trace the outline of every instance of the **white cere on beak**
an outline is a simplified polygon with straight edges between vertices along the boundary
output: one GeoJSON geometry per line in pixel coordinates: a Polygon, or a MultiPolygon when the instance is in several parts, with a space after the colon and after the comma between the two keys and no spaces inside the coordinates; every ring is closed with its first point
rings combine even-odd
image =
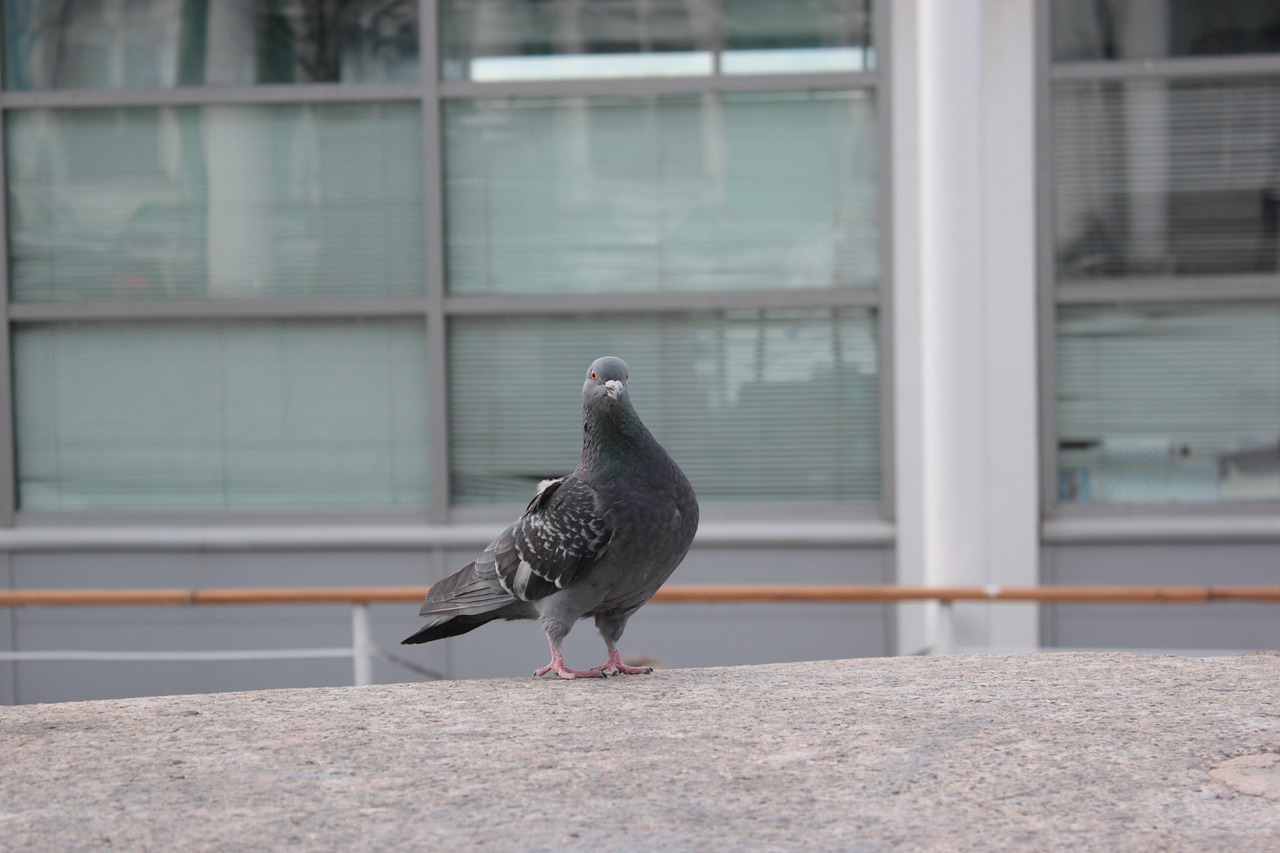
{"type": "Polygon", "coordinates": [[[609,380],[604,383],[605,391],[611,399],[618,400],[625,386],[621,381],[615,380],[609,380]]]}

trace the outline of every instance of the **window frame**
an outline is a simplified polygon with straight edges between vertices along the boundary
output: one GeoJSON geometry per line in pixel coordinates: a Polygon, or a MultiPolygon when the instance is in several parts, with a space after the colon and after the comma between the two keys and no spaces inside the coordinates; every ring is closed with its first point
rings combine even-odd
{"type": "Polygon", "coordinates": [[[507,316],[589,313],[657,313],[782,308],[866,308],[875,314],[879,326],[880,404],[880,499],[867,504],[718,506],[710,516],[729,521],[768,519],[840,523],[892,521],[894,503],[892,251],[890,92],[887,84],[891,0],[871,0],[874,69],[855,71],[531,81],[472,82],[441,79],[438,0],[419,0],[419,81],[413,82],[263,84],[140,89],[90,89],[0,90],[0,186],[7,188],[5,130],[8,114],[18,110],[235,105],[404,102],[418,105],[422,128],[425,269],[421,292],[412,296],[247,298],[159,301],[80,300],[13,302],[10,297],[7,210],[0,206],[0,356],[0,529],[24,522],[70,524],[163,522],[226,525],[255,521],[330,524],[334,521],[447,524],[507,518],[511,507],[455,509],[450,502],[448,335],[451,318],[495,314],[507,316]],[[451,295],[447,292],[443,109],[450,100],[844,90],[865,89],[875,97],[877,157],[880,279],[875,287],[839,289],[540,295],[451,295]],[[18,509],[11,340],[14,328],[31,323],[321,318],[420,319],[426,337],[429,471],[426,505],[419,510],[345,508],[340,510],[276,509],[261,512],[164,510],[76,511],[31,511],[18,509]]]}
{"type": "Polygon", "coordinates": [[[1053,99],[1056,85],[1065,82],[1112,82],[1280,78],[1280,54],[1231,55],[1124,60],[1054,61],[1051,0],[1038,0],[1036,15],[1037,254],[1039,317],[1042,518],[1048,538],[1063,541],[1111,536],[1115,531],[1102,529],[1097,523],[1126,525],[1138,537],[1170,535],[1164,520],[1204,519],[1209,527],[1191,525],[1181,532],[1189,536],[1217,532],[1229,537],[1250,536],[1256,531],[1266,537],[1280,508],[1280,499],[1203,502],[1179,501],[1119,503],[1071,503],[1060,501],[1057,396],[1057,333],[1060,308],[1069,306],[1227,304],[1280,304],[1280,273],[1086,278],[1058,282],[1056,257],[1053,168],[1056,141],[1053,137],[1053,99]]]}

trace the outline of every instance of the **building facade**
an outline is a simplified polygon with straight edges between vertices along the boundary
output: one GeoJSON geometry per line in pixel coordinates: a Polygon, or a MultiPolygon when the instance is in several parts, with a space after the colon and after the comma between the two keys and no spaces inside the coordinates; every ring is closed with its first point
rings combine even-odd
{"type": "MultiPolygon", "coordinates": [[[[696,485],[704,510],[698,542],[675,579],[688,583],[1274,583],[1280,581],[1280,307],[1274,187],[1280,134],[1278,16],[1265,4],[1220,4],[977,0],[682,0],[317,2],[102,0],[4,4],[2,124],[6,295],[0,395],[0,581],[13,588],[426,585],[461,566],[520,511],[539,479],[567,472],[578,455],[578,387],[587,363],[608,352],[629,360],[636,407],[696,485]]],[[[350,642],[347,607],[12,609],[0,615],[0,702],[350,682],[350,662],[330,658],[181,660],[182,654],[334,647],[350,642]],[[161,662],[37,659],[58,650],[174,651],[161,662]]],[[[946,646],[928,605],[650,605],[631,623],[623,647],[678,667],[911,652],[946,646]]],[[[953,644],[962,650],[1092,647],[1232,650],[1280,645],[1280,620],[1266,605],[1042,607],[998,604],[957,607],[953,644]]],[[[422,669],[454,677],[522,674],[545,661],[536,627],[506,624],[401,654],[422,669]]],[[[413,606],[374,606],[374,641],[389,650],[417,624],[413,606]]],[[[570,636],[569,660],[595,661],[599,643],[587,624],[570,636]]],[[[403,681],[411,671],[380,661],[373,677],[403,681]]]]}

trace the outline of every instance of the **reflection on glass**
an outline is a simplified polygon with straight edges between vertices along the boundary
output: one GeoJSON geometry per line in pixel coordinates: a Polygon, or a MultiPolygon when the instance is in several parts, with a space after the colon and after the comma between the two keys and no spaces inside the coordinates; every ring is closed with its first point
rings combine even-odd
{"type": "Polygon", "coordinates": [[[14,300],[119,299],[349,295],[414,295],[423,291],[421,121],[415,104],[368,103],[306,106],[245,106],[15,111],[6,121],[10,287],[14,300]]]}
{"type": "Polygon", "coordinates": [[[873,67],[869,0],[725,0],[721,4],[692,0],[526,0],[443,0],[441,7],[441,58],[443,79],[482,82],[514,80],[855,71],[873,67]]]}
{"type": "Polygon", "coordinates": [[[878,204],[873,101],[867,92],[852,92],[450,102],[445,113],[449,291],[461,294],[599,292],[871,287],[878,279],[878,204]]]}
{"type": "Polygon", "coordinates": [[[723,48],[720,58],[720,72],[726,74],[759,74],[869,70],[875,67],[870,0],[811,0],[807,2],[788,2],[784,0],[722,0],[723,48]]]}
{"type": "Polygon", "coordinates": [[[1280,306],[1179,306],[1149,307],[1061,307],[1057,348],[1057,432],[1059,444],[1059,499],[1067,503],[1133,503],[1224,502],[1280,498],[1280,306]]]}
{"type": "Polygon", "coordinates": [[[645,423],[685,470],[703,502],[876,502],[880,494],[879,372],[876,318],[870,312],[821,310],[726,311],[720,314],[458,319],[450,328],[450,439],[452,495],[457,505],[527,502],[539,480],[570,472],[581,450],[580,390],[586,367],[603,352],[624,357],[631,368],[630,394],[645,423]],[[510,399],[494,391],[493,376],[504,375],[520,388],[521,417],[509,418],[510,399]]]}
{"type": "Polygon", "coordinates": [[[414,320],[336,321],[136,322],[20,326],[14,333],[14,376],[19,507],[25,510],[302,508],[307,507],[420,507],[425,504],[428,481],[425,345],[422,324],[414,320]]]}
{"type": "Polygon", "coordinates": [[[310,0],[217,0],[213,3],[178,0],[37,0],[4,4],[5,87],[13,89],[88,88],[139,88],[269,83],[368,82],[418,79],[418,0],[348,0],[342,3],[317,3],[310,0]]]}
{"type": "Polygon", "coordinates": [[[1077,0],[1053,0],[1051,24],[1054,60],[1061,61],[1131,60],[1167,57],[1274,53],[1280,51],[1280,5],[1272,0],[1077,0]]]}
{"type": "Polygon", "coordinates": [[[1280,230],[1280,83],[1273,81],[1166,82],[1145,80],[1125,82],[1059,83],[1053,93],[1053,193],[1059,277],[1219,275],[1276,271],[1280,230]]]}

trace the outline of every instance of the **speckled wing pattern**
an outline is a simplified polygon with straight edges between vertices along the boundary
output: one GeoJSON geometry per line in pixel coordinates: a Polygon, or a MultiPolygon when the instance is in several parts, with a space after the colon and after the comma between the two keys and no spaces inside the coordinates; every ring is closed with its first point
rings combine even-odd
{"type": "Polygon", "coordinates": [[[485,571],[484,561],[491,561],[499,583],[512,596],[525,601],[538,600],[570,585],[586,569],[600,559],[609,546],[613,533],[602,516],[594,489],[573,475],[544,483],[519,520],[505,531],[477,563],[477,570],[485,571]]]}

